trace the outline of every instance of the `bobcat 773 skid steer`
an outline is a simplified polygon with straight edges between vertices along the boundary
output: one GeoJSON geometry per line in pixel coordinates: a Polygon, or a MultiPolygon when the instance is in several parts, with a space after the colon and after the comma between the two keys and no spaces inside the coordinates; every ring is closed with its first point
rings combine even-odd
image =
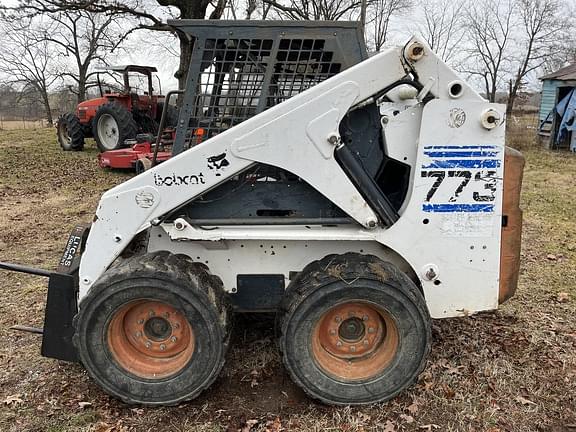
{"type": "Polygon", "coordinates": [[[246,23],[178,21],[170,24],[196,38],[191,64],[205,76],[189,73],[173,150],[175,156],[103,194],[90,227],[78,227],[70,237],[58,271],[51,272],[3,263],[1,267],[50,276],[42,349],[43,356],[81,361],[92,378],[107,392],[131,404],[170,405],[196,397],[220,375],[228,345],[232,312],[276,311],[278,343],[285,366],[294,381],[313,397],[330,404],[365,404],[390,399],[414,382],[424,367],[431,343],[430,318],[456,317],[493,309],[513,295],[517,285],[521,228],[519,202],[523,157],[505,146],[505,106],[486,102],[416,37],[401,46],[367,58],[356,27],[340,23],[246,23]],[[197,127],[206,131],[205,140],[195,145],[189,141],[197,127]]]}

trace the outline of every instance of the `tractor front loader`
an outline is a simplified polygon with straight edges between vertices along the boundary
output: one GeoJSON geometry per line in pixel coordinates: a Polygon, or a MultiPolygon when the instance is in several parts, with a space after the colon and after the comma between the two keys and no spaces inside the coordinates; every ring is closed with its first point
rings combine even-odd
{"type": "MultiPolygon", "coordinates": [[[[431,319],[458,317],[496,308],[515,293],[519,266],[521,225],[519,198],[523,167],[521,154],[505,146],[505,106],[487,102],[417,38],[369,58],[361,51],[361,63],[346,60],[362,46],[359,29],[348,23],[203,22],[182,20],[170,24],[195,38],[191,67],[200,67],[210,78],[200,82],[189,72],[171,158],[103,194],[91,225],[77,229],[69,239],[59,271],[45,274],[50,277],[42,354],[62,359],[79,360],[102,389],[128,403],[170,406],[196,397],[220,375],[228,347],[233,312],[274,312],[282,361],[293,380],[311,397],[332,405],[363,404],[389,400],[414,383],[424,366],[431,347],[431,319]],[[205,140],[196,145],[191,138],[199,126],[206,131],[205,140]],[[249,69],[242,80],[231,79],[249,69]],[[229,82],[242,82],[243,88],[235,88],[229,82]],[[331,30],[319,38],[318,29],[331,30]]],[[[3,267],[21,271],[39,271],[3,263],[3,267]]]]}

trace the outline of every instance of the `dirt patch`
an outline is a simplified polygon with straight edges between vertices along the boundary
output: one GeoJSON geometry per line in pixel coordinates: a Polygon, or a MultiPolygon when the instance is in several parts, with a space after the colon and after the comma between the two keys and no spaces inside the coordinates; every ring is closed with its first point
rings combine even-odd
{"type": "MultiPolygon", "coordinates": [[[[0,271],[3,300],[0,304],[0,431],[136,431],[159,430],[190,431],[278,431],[282,430],[347,431],[572,431],[576,422],[576,226],[573,186],[576,182],[576,157],[567,153],[553,153],[525,145],[527,161],[523,198],[525,220],[520,285],[517,295],[497,312],[434,322],[432,355],[417,384],[392,401],[372,407],[333,409],[311,401],[288,379],[275,345],[272,319],[255,316],[243,317],[236,322],[233,339],[224,370],[214,386],[195,401],[172,408],[149,409],[125,405],[107,396],[89,379],[81,366],[39,357],[39,336],[11,332],[8,328],[16,323],[42,326],[46,283],[40,278],[0,271]]],[[[89,143],[84,153],[64,153],[58,148],[52,128],[32,131],[0,131],[0,259],[54,268],[69,232],[77,222],[89,222],[101,193],[129,176],[97,168],[95,146],[89,143]]],[[[512,131],[517,142],[531,142],[531,128],[512,131]]]]}

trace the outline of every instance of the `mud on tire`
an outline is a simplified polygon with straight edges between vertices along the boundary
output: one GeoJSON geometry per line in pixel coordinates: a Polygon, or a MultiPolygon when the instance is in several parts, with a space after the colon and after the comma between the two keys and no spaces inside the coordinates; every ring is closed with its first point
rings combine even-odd
{"type": "Polygon", "coordinates": [[[126,402],[153,406],[172,405],[195,398],[217,378],[223,366],[230,336],[230,314],[220,278],[210,274],[206,266],[182,255],[174,255],[167,252],[156,252],[127,260],[107,271],[91,289],[80,305],[79,312],[74,320],[75,331],[74,342],[81,360],[91,377],[108,393],[126,402]]]}
{"type": "Polygon", "coordinates": [[[430,318],[423,296],[414,282],[392,264],[374,256],[349,253],[342,255],[330,255],[307,266],[289,285],[278,313],[276,325],[284,364],[294,381],[309,395],[326,403],[337,405],[353,405],[379,402],[391,399],[413,383],[423,369],[430,349],[430,318]]]}

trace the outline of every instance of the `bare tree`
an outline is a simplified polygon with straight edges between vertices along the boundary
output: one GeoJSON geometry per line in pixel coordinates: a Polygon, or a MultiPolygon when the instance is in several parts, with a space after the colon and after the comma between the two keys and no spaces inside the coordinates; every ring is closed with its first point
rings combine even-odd
{"type": "Polygon", "coordinates": [[[564,18],[562,4],[559,0],[516,0],[516,5],[521,24],[521,30],[518,35],[517,48],[513,51],[520,54],[515,56],[515,69],[508,83],[508,90],[507,113],[511,113],[518,93],[525,84],[526,77],[533,71],[542,67],[550,54],[549,48],[556,45],[556,41],[564,39],[560,37],[569,24],[564,18]]]}
{"type": "Polygon", "coordinates": [[[213,8],[208,18],[217,19],[221,17],[226,7],[227,0],[218,0],[214,3],[209,0],[128,0],[119,1],[115,0],[18,0],[18,5],[14,7],[4,7],[4,11],[21,11],[29,15],[55,14],[70,11],[84,11],[88,13],[103,14],[117,14],[136,18],[138,21],[134,28],[173,32],[179,41],[180,49],[180,56],[179,67],[175,74],[180,88],[184,88],[186,77],[191,59],[193,41],[185,34],[176,31],[164,22],[167,16],[185,19],[202,19],[206,18],[209,7],[213,8]]]}
{"type": "Polygon", "coordinates": [[[95,84],[88,81],[96,73],[90,69],[95,62],[106,63],[107,55],[115,50],[123,40],[126,32],[121,29],[120,17],[116,14],[105,15],[92,13],[80,10],[73,10],[50,14],[45,18],[43,29],[38,36],[47,41],[55,47],[55,51],[60,52],[63,56],[72,58],[73,67],[63,72],[63,76],[73,81],[75,85],[71,89],[77,96],[78,103],[85,101],[87,89],[95,84]]]}
{"type": "Polygon", "coordinates": [[[32,20],[22,19],[17,21],[3,18],[0,22],[0,31],[2,43],[0,47],[0,75],[5,83],[19,86],[24,91],[29,94],[33,90],[43,105],[48,124],[53,125],[53,120],[49,94],[50,90],[60,78],[60,73],[56,67],[54,55],[49,42],[38,37],[38,30],[34,28],[32,20]]]}
{"type": "Polygon", "coordinates": [[[422,24],[418,25],[418,32],[424,37],[431,48],[444,62],[450,62],[462,47],[462,43],[465,34],[464,17],[464,4],[463,0],[429,0],[420,5],[423,16],[422,24]]]}
{"type": "Polygon", "coordinates": [[[466,17],[468,57],[463,71],[469,75],[479,77],[484,88],[489,101],[495,102],[497,90],[505,80],[510,64],[508,50],[511,44],[515,22],[514,10],[515,6],[512,1],[487,0],[481,0],[469,6],[466,17]]]}
{"type": "Polygon", "coordinates": [[[368,37],[369,47],[375,51],[380,51],[387,41],[389,33],[391,17],[406,12],[412,8],[412,0],[368,0],[367,7],[367,19],[365,31],[368,37]]]}
{"type": "Polygon", "coordinates": [[[289,0],[285,1],[279,0],[263,0],[264,3],[272,7],[279,17],[294,20],[339,20],[349,16],[360,8],[361,0],[289,0]]]}

